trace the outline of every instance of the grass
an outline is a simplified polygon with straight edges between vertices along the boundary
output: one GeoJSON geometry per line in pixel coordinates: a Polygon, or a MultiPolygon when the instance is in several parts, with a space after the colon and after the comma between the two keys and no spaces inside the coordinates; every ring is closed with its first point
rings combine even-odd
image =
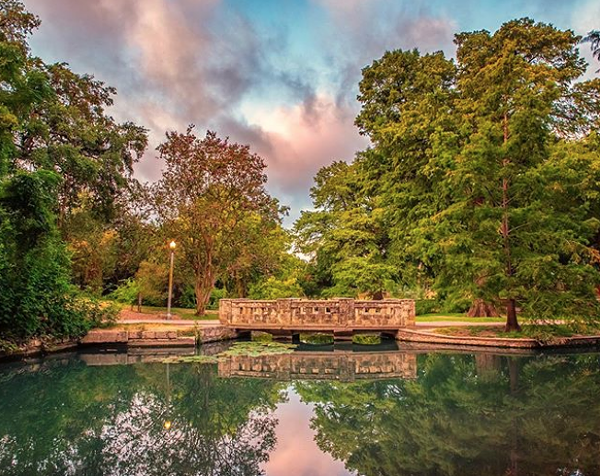
{"type": "Polygon", "coordinates": [[[506,318],[500,317],[468,317],[461,313],[435,313],[431,314],[416,315],[416,322],[442,322],[449,321],[456,322],[479,323],[483,322],[485,323],[489,322],[494,323],[504,323],[506,318]]]}

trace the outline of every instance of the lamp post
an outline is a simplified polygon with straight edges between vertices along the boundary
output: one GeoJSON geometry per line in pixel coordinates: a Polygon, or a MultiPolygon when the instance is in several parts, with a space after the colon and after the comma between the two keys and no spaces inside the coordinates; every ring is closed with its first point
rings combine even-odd
{"type": "Polygon", "coordinates": [[[171,319],[172,290],[173,280],[174,255],[176,246],[176,242],[171,240],[169,247],[171,251],[170,258],[169,281],[168,298],[167,315],[167,319],[171,319]]]}

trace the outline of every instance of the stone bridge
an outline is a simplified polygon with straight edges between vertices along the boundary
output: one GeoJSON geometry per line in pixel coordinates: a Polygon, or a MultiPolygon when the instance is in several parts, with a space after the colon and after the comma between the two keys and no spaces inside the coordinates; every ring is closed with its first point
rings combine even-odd
{"type": "Polygon", "coordinates": [[[364,379],[378,379],[395,378],[412,379],[417,377],[417,355],[398,352],[351,352],[345,351],[323,352],[310,351],[310,352],[296,351],[292,353],[276,355],[265,355],[253,357],[243,356],[230,356],[219,361],[218,366],[219,376],[225,378],[236,377],[271,378],[283,381],[302,380],[336,380],[348,382],[364,379]]]}
{"type": "Polygon", "coordinates": [[[261,330],[268,331],[315,332],[319,331],[343,334],[365,331],[374,331],[395,333],[400,329],[415,325],[415,300],[391,299],[375,301],[357,300],[346,298],[339,298],[328,300],[286,299],[269,300],[221,299],[219,309],[220,324],[236,330],[261,330]]]}

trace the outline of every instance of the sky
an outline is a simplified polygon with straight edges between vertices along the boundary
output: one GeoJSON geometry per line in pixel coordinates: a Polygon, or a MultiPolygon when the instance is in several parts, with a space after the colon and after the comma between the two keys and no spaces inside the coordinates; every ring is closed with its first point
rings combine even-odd
{"type": "MultiPolygon", "coordinates": [[[[235,142],[247,144],[267,162],[268,191],[291,209],[285,225],[290,226],[303,210],[312,208],[309,192],[316,171],[336,160],[351,161],[356,153],[368,147],[368,139],[359,135],[353,121],[360,109],[356,98],[362,69],[389,50],[418,48],[421,52],[444,51],[448,57],[454,55],[453,35],[458,32],[486,29],[493,32],[505,21],[526,16],[583,34],[600,27],[600,0],[407,0],[23,0],[27,8],[41,18],[42,26],[31,39],[32,52],[48,62],[67,62],[75,72],[91,74],[119,90],[110,114],[119,121],[132,121],[149,129],[150,147],[136,168],[136,177],[144,182],[160,179],[162,165],[154,148],[164,140],[166,130],[184,131],[189,124],[195,124],[199,135],[210,129],[235,142]]],[[[591,57],[588,44],[580,49],[591,64],[589,75],[600,67],[591,57]]]]}

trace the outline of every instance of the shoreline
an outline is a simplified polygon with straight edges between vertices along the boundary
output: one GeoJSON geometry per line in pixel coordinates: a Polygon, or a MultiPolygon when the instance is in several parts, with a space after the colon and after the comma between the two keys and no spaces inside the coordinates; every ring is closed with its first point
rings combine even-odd
{"type": "MultiPolygon", "coordinates": [[[[41,339],[34,339],[13,352],[0,352],[0,362],[47,355],[75,349],[97,346],[115,346],[131,348],[193,348],[209,343],[239,339],[241,333],[222,325],[214,323],[199,325],[192,327],[188,321],[185,326],[167,321],[162,323],[168,328],[157,330],[127,329],[127,325],[135,324],[130,321],[121,321],[122,326],[115,329],[94,329],[82,338],[56,341],[45,341],[41,339]]],[[[462,349],[469,348],[473,350],[515,349],[532,350],[581,348],[595,349],[600,346],[600,335],[557,337],[544,341],[528,338],[481,337],[473,336],[454,336],[434,332],[439,328],[451,327],[442,322],[434,327],[433,323],[428,323],[420,329],[413,327],[399,330],[394,337],[399,345],[405,344],[444,349],[462,349]]]]}

